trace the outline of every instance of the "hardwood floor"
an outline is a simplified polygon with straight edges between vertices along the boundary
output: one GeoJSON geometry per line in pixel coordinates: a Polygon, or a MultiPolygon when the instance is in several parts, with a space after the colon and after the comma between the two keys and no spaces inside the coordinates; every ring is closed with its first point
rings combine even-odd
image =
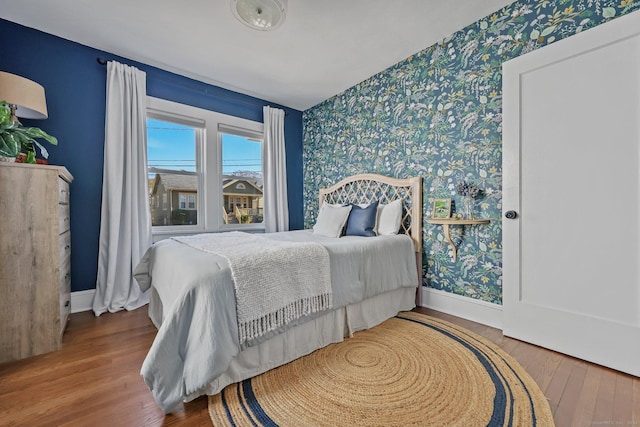
{"type": "MultiPolygon", "coordinates": [[[[156,333],[143,308],[132,312],[107,313],[97,318],[90,312],[73,314],[63,340],[63,347],[60,351],[0,365],[0,426],[210,426],[206,398],[202,397],[186,404],[180,413],[163,416],[139,374],[142,362],[156,333]]],[[[491,340],[517,359],[536,381],[548,399],[558,427],[575,426],[640,426],[640,379],[502,336],[500,330],[424,308],[416,310],[465,327],[491,340]]]]}

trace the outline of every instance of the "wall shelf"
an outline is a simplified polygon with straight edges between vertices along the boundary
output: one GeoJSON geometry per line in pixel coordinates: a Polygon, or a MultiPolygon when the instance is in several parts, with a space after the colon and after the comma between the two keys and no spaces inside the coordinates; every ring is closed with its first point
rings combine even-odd
{"type": "Polygon", "coordinates": [[[489,219],[440,219],[428,218],[427,223],[439,225],[442,225],[444,233],[445,238],[451,247],[452,249],[452,256],[454,263],[457,259],[457,248],[450,236],[450,225],[457,225],[461,226],[468,225],[483,225],[491,223],[489,219]]]}

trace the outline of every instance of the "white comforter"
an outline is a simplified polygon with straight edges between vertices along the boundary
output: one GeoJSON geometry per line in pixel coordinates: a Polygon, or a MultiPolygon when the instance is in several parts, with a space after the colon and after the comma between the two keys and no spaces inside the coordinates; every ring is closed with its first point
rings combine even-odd
{"type": "MultiPolygon", "coordinates": [[[[226,370],[232,360],[241,350],[239,343],[234,288],[229,266],[224,258],[197,250],[171,240],[162,240],[149,249],[136,269],[135,276],[143,291],[153,286],[163,303],[163,322],[141,369],[141,374],[165,413],[171,412],[183,399],[203,389],[226,370]]],[[[348,236],[337,239],[314,235],[309,230],[267,234],[262,236],[276,240],[307,242],[312,241],[322,244],[329,251],[334,308],[340,308],[388,291],[404,287],[416,287],[418,282],[413,241],[405,235],[369,237],[348,236]]],[[[285,330],[281,328],[251,344],[255,344],[285,330]]],[[[300,319],[287,327],[309,320],[318,314],[300,319]]]]}

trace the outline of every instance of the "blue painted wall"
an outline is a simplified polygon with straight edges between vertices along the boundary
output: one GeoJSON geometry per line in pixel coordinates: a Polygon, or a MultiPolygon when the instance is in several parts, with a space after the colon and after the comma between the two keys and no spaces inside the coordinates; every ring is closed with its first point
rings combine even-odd
{"type": "Polygon", "coordinates": [[[95,288],[97,267],[103,163],[106,67],[96,62],[98,56],[135,66],[147,73],[147,95],[161,98],[255,121],[262,122],[262,107],[267,104],[286,110],[285,131],[287,157],[290,224],[292,229],[303,228],[302,191],[302,112],[183,77],[140,63],[120,57],[0,19],[0,39],[8,42],[0,43],[0,70],[16,74],[34,80],[45,87],[49,119],[42,121],[23,120],[23,124],[39,127],[59,139],[59,146],[48,146],[50,164],[65,166],[75,176],[71,188],[72,274],[72,292],[95,288]]]}

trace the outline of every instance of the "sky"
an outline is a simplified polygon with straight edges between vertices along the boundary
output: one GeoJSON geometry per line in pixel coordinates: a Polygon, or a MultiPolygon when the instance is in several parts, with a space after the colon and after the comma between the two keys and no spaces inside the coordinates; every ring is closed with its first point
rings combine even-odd
{"type": "MultiPolygon", "coordinates": [[[[176,170],[195,171],[195,128],[183,125],[147,118],[147,133],[148,161],[149,167],[176,170]]],[[[261,171],[261,143],[250,140],[244,137],[227,134],[223,134],[223,174],[231,174],[236,171],[261,171]]]]}

